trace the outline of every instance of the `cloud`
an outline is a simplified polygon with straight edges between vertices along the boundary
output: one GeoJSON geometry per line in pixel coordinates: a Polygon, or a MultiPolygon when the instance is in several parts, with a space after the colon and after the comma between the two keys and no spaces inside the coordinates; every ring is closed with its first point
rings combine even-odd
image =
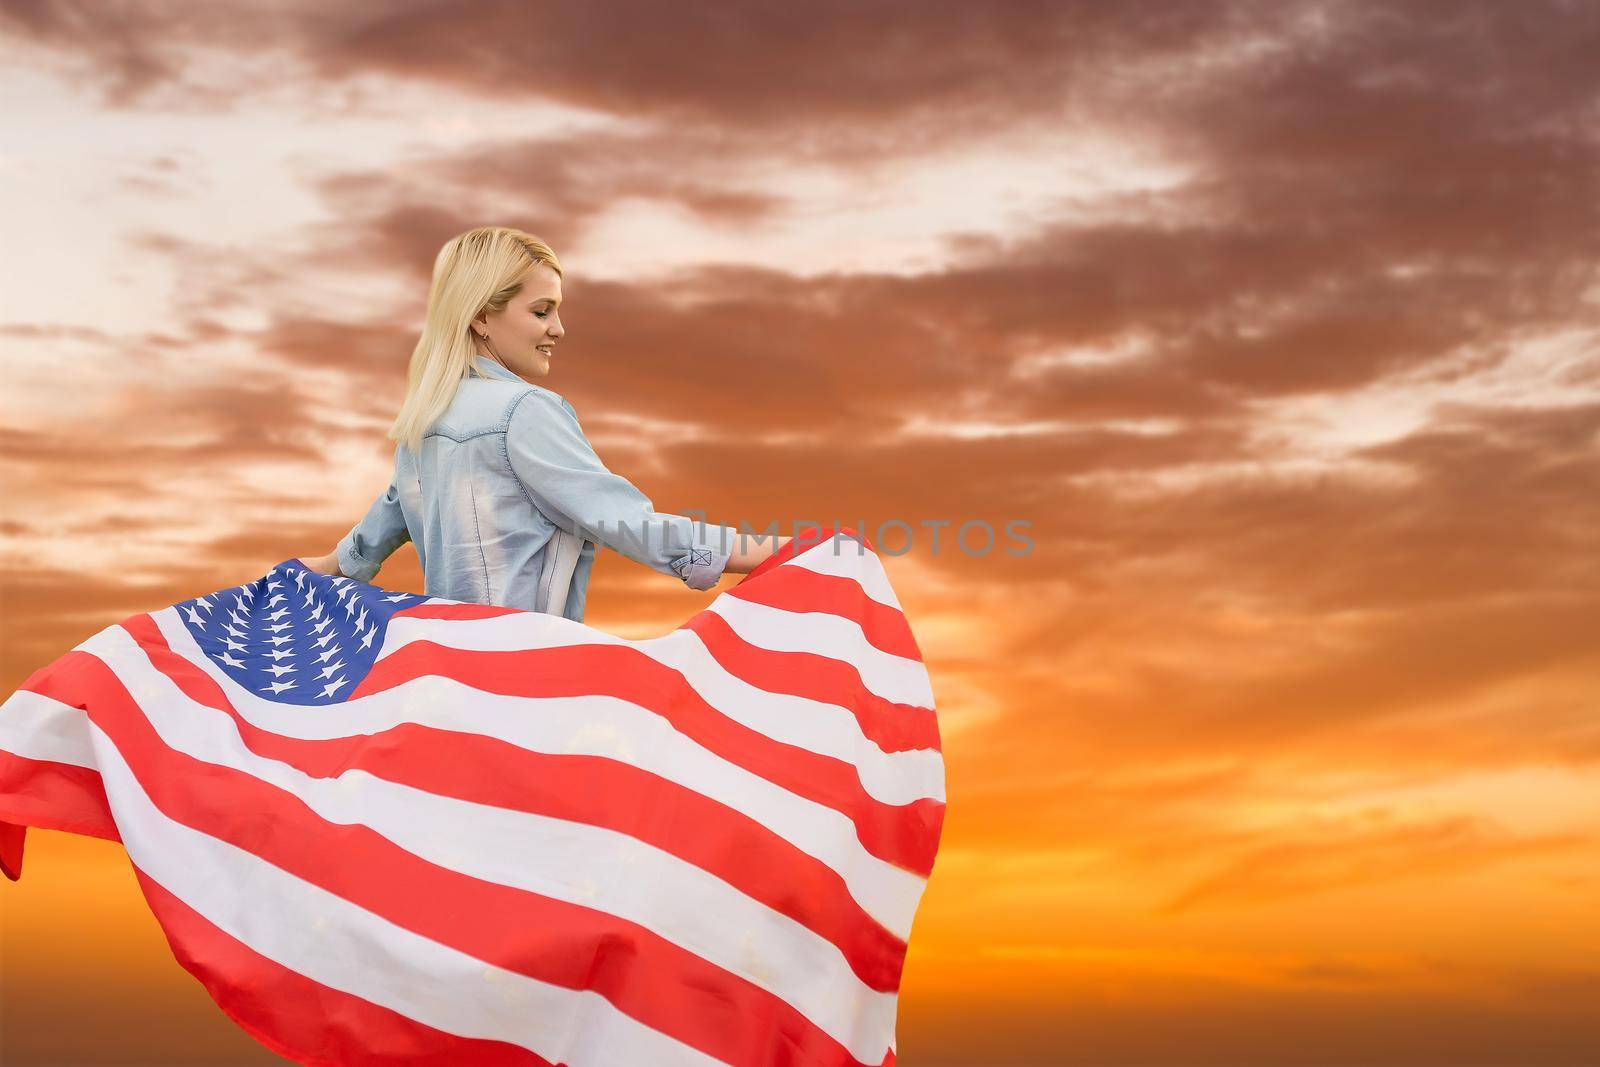
{"type": "MultiPolygon", "coordinates": [[[[1593,886],[1567,822],[1523,826],[1474,784],[1478,775],[1600,760],[1593,715],[1600,594],[1592,541],[1600,522],[1600,362],[1597,351],[1600,10],[1551,0],[1531,4],[1305,3],[812,6],[711,12],[646,5],[280,5],[252,12],[41,2],[4,9],[21,70],[62,72],[116,115],[291,119],[357,151],[284,150],[300,218],[277,220],[239,174],[195,164],[240,153],[221,141],[112,172],[101,210],[130,276],[171,281],[155,327],[120,332],[86,288],[76,320],[0,323],[17,367],[0,448],[8,502],[5,596],[7,673],[16,680],[101,624],[258,574],[285,556],[326,549],[388,478],[385,430],[399,404],[437,250],[463,229],[499,222],[539,232],[566,259],[566,338],[549,384],[570,398],[604,458],[668,510],[703,509],[714,522],[910,521],[918,547],[886,564],[916,624],[948,730],[950,864],[933,881],[931,917],[989,904],[1018,928],[971,912],[932,928],[1019,947],[994,987],[1082,957],[1024,929],[1126,927],[1129,943],[1183,940],[1208,918],[1258,910],[1265,941],[1316,940],[1301,901],[1399,900],[1423,877],[1463,908],[1479,892],[1567,900],[1593,886]],[[1029,555],[930,553],[929,520],[1030,521],[1029,555]],[[262,213],[244,233],[170,213],[202,187],[262,213]],[[1425,784],[1454,792],[1431,806],[1387,797],[1425,784]],[[66,353],[86,385],[61,391],[54,366],[66,353]],[[404,137],[363,140],[399,120],[404,137]]],[[[1224,1012],[1169,1011],[1178,1028],[1248,1015],[1264,988],[1404,986],[1383,963],[1307,950],[1285,966],[1243,968],[1245,993],[1224,1012]]],[[[594,618],[638,637],[687,614],[683,593],[613,559],[602,562],[590,598],[594,618]]],[[[1586,1003],[1593,979],[1520,948],[1490,969],[1565,1004],[1586,1003]]],[[[1422,959],[1447,917],[1393,934],[1397,955],[1422,959]]],[[[1284,1006],[1271,1016],[1287,1035],[1321,1025],[1320,1009],[1284,1006]]],[[[1240,1036],[1207,1031],[1216,1062],[1242,1062],[1240,1036]]],[[[1417,1033],[1461,1032],[1462,1010],[1441,1008],[1417,1033]]],[[[413,557],[403,551],[383,578],[420,590],[413,557]]],[[[999,1006],[987,1017],[1045,1034],[1044,1020],[999,1006]]],[[[1525,802],[1561,814],[1565,793],[1548,784],[1525,802]]],[[[1119,1023],[1098,1036],[1110,1061],[1130,1031],[1119,1023]]],[[[969,959],[927,973],[973,984],[969,959]]],[[[1510,1048],[1514,1012],[1483,1023],[1510,1048]]],[[[1063,1047],[1057,1028],[1033,1050],[1042,1061],[1063,1047]]],[[[1146,974],[1128,995],[1172,991],[1146,974]]],[[[1080,973],[1082,996],[1118,999],[1080,973]]],[[[1375,1008],[1364,1033],[1391,1033],[1375,1008]]],[[[1194,1006],[1212,989],[1172,992],[1194,1006]]]]}

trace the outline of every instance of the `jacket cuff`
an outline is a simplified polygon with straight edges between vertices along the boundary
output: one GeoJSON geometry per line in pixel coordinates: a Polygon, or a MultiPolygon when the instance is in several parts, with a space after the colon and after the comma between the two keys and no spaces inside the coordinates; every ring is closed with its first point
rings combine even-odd
{"type": "Polygon", "coordinates": [[[338,545],[337,554],[340,570],[345,576],[369,583],[381,569],[379,564],[367,559],[355,550],[352,535],[348,534],[338,545]]]}
{"type": "Polygon", "coordinates": [[[683,550],[684,554],[671,559],[667,564],[690,588],[699,591],[708,590],[719,582],[735,548],[739,531],[732,527],[696,521],[694,533],[683,550]]]}
{"type": "Polygon", "coordinates": [[[723,574],[730,557],[730,553],[708,548],[694,548],[687,554],[671,561],[670,565],[689,588],[699,591],[707,590],[717,584],[723,574]]]}

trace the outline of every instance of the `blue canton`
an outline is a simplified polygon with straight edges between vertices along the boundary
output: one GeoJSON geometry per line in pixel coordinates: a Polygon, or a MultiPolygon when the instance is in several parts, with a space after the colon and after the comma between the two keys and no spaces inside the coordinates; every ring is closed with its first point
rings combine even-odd
{"type": "Polygon", "coordinates": [[[431,598],[414,594],[384,590],[350,578],[325,576],[308,570],[296,559],[289,559],[255,581],[177,604],[179,616],[202,650],[236,682],[266,699],[288,704],[323,705],[342,702],[372,668],[393,613],[431,598]]]}

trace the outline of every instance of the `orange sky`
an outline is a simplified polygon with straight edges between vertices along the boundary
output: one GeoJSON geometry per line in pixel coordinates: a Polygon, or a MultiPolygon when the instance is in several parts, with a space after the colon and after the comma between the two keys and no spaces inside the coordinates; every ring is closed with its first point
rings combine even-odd
{"type": "MultiPolygon", "coordinates": [[[[545,237],[563,259],[566,337],[547,383],[572,401],[602,456],[666,510],[702,509],[715,522],[912,523],[912,550],[886,561],[933,674],[951,797],[939,859],[916,923],[901,1002],[901,1062],[918,1065],[1553,1067],[1600,1062],[1600,230],[1600,7],[1560,3],[1178,3],[682,5],[322,4],[7,4],[4,10],[5,389],[0,394],[3,692],[79,641],[126,616],[257,577],[283,558],[327,552],[388,480],[393,418],[439,245],[473,225],[514,225],[545,237]],[[951,551],[955,524],[1031,522],[1027,556],[951,551]],[[935,555],[926,522],[952,520],[935,555]]],[[[228,1021],[172,958],[117,845],[34,831],[23,881],[0,884],[0,1059],[9,1064],[237,1064],[279,1062],[228,1021]]],[[[670,630],[709,599],[607,553],[597,563],[587,622],[630,638],[670,630]]],[[[409,546],[377,584],[422,590],[409,546]]]]}

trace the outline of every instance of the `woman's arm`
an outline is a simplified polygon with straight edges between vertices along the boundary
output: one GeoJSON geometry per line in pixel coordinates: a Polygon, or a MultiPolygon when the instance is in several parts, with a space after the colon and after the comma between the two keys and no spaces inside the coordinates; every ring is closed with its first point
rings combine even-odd
{"type": "Polygon", "coordinates": [[[364,516],[340,541],[333,553],[336,571],[322,571],[318,573],[338,573],[370,583],[381,568],[384,561],[411,538],[400,504],[396,481],[392,480],[386,488],[380,492],[364,516]]]}
{"type": "Polygon", "coordinates": [[[607,469],[586,438],[569,403],[559,395],[539,387],[522,396],[508,418],[506,445],[511,469],[535,506],[560,528],[603,545],[658,572],[681,579],[690,589],[705,590],[717,584],[741,534],[737,529],[656,511],[650,499],[627,479],[607,469]]]}
{"type": "Polygon", "coordinates": [[[370,582],[390,555],[411,538],[399,500],[396,482],[392,479],[388,486],[380,492],[364,516],[326,556],[300,557],[301,564],[313,572],[329,576],[342,576],[370,582]]]}

